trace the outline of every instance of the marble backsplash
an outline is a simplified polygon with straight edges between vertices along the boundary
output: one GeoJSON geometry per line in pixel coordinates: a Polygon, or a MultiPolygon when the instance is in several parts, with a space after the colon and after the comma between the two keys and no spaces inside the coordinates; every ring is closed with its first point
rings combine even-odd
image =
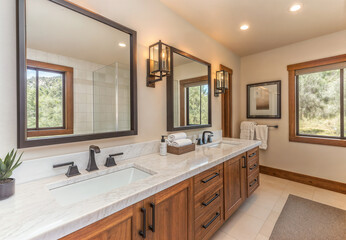
{"type": "MultiPolygon", "coordinates": [[[[24,161],[20,167],[15,170],[12,177],[16,179],[16,183],[23,183],[47,177],[50,177],[66,173],[68,167],[53,168],[53,164],[59,164],[73,161],[78,167],[81,173],[85,169],[86,169],[89,157],[88,149],[87,151],[50,157],[36,159],[32,160],[24,161]]],[[[99,167],[103,166],[109,154],[122,152],[125,154],[115,157],[116,162],[150,154],[159,153],[160,140],[153,140],[155,141],[150,141],[126,145],[117,146],[101,149],[100,153],[95,155],[96,162],[99,167]]],[[[197,137],[201,137],[201,131],[190,131],[186,133],[188,136],[194,142],[197,137]]],[[[218,141],[222,139],[222,130],[213,131],[214,135],[213,140],[218,141]]]]}

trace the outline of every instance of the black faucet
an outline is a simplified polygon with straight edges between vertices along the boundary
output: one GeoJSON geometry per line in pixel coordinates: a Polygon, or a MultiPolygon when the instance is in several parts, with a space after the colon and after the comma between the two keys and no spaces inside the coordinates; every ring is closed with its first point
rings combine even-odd
{"type": "Polygon", "coordinates": [[[89,160],[86,170],[90,172],[91,171],[97,170],[99,169],[96,164],[95,157],[95,153],[100,153],[100,148],[98,146],[92,145],[90,146],[89,147],[89,160]]]}
{"type": "Polygon", "coordinates": [[[211,131],[204,131],[202,135],[202,140],[203,144],[206,144],[207,142],[211,142],[211,138],[209,136],[208,139],[207,141],[206,134],[208,133],[212,135],[213,135],[213,132],[211,131]]]}

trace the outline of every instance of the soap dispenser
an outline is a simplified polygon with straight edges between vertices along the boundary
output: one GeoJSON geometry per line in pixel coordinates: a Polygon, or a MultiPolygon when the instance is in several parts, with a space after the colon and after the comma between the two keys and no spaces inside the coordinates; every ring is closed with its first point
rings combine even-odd
{"type": "Polygon", "coordinates": [[[166,156],[167,154],[167,144],[165,140],[165,136],[162,136],[160,146],[160,155],[162,156],[166,156]]]}

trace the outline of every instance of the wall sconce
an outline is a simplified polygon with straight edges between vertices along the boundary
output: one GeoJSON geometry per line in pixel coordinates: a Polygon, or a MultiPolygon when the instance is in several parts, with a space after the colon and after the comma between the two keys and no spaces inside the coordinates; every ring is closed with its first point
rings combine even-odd
{"type": "Polygon", "coordinates": [[[229,87],[229,73],[223,70],[221,70],[216,72],[216,78],[214,82],[214,96],[217,97],[220,95],[218,94],[224,94],[226,89],[230,88],[229,87]]]}
{"type": "Polygon", "coordinates": [[[161,81],[163,77],[170,75],[171,54],[171,50],[169,46],[161,42],[161,39],[160,41],[154,44],[149,47],[149,59],[147,59],[147,87],[155,87],[155,82],[160,81],[161,81]]]}

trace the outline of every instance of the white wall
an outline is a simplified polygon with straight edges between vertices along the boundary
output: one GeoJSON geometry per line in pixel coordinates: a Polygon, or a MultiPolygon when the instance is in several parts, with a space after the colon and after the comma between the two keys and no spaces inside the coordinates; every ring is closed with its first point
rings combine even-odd
{"type": "MultiPolygon", "coordinates": [[[[220,44],[198,30],[177,15],[157,0],[128,0],[124,1],[104,0],[72,0],[76,3],[137,31],[138,37],[138,104],[139,135],[135,136],[85,142],[74,143],[25,149],[24,160],[34,159],[34,158],[81,151],[85,151],[91,143],[99,145],[101,148],[109,146],[131,143],[154,139],[160,139],[160,135],[166,133],[166,84],[165,80],[156,84],[156,88],[146,88],[146,60],[148,56],[148,46],[160,40],[166,43],[198,57],[212,64],[212,79],[216,78],[215,73],[219,68],[220,63],[234,70],[233,80],[235,89],[233,99],[235,105],[234,109],[238,109],[237,106],[239,97],[238,92],[240,61],[239,57],[234,54],[220,44]]],[[[16,93],[16,9],[14,0],[0,0],[0,7],[0,107],[1,111],[0,126],[0,157],[4,156],[7,151],[16,147],[17,138],[16,125],[17,118],[16,93]]],[[[212,97],[213,116],[212,120],[213,130],[221,129],[221,111],[220,98],[212,97]]],[[[238,116],[234,110],[234,127],[239,125],[238,116]]],[[[235,134],[237,134],[237,126],[235,134]]]]}
{"type": "Polygon", "coordinates": [[[343,31],[331,34],[279,48],[241,58],[241,101],[240,116],[243,121],[246,117],[246,84],[276,80],[282,80],[282,118],[279,120],[256,120],[256,122],[266,124],[278,124],[280,129],[269,129],[269,148],[265,151],[261,151],[260,164],[263,165],[318,177],[342,182],[346,182],[346,148],[294,142],[289,142],[288,97],[288,78],[287,65],[312,60],[338,55],[346,53],[346,31],[343,31]]]}

